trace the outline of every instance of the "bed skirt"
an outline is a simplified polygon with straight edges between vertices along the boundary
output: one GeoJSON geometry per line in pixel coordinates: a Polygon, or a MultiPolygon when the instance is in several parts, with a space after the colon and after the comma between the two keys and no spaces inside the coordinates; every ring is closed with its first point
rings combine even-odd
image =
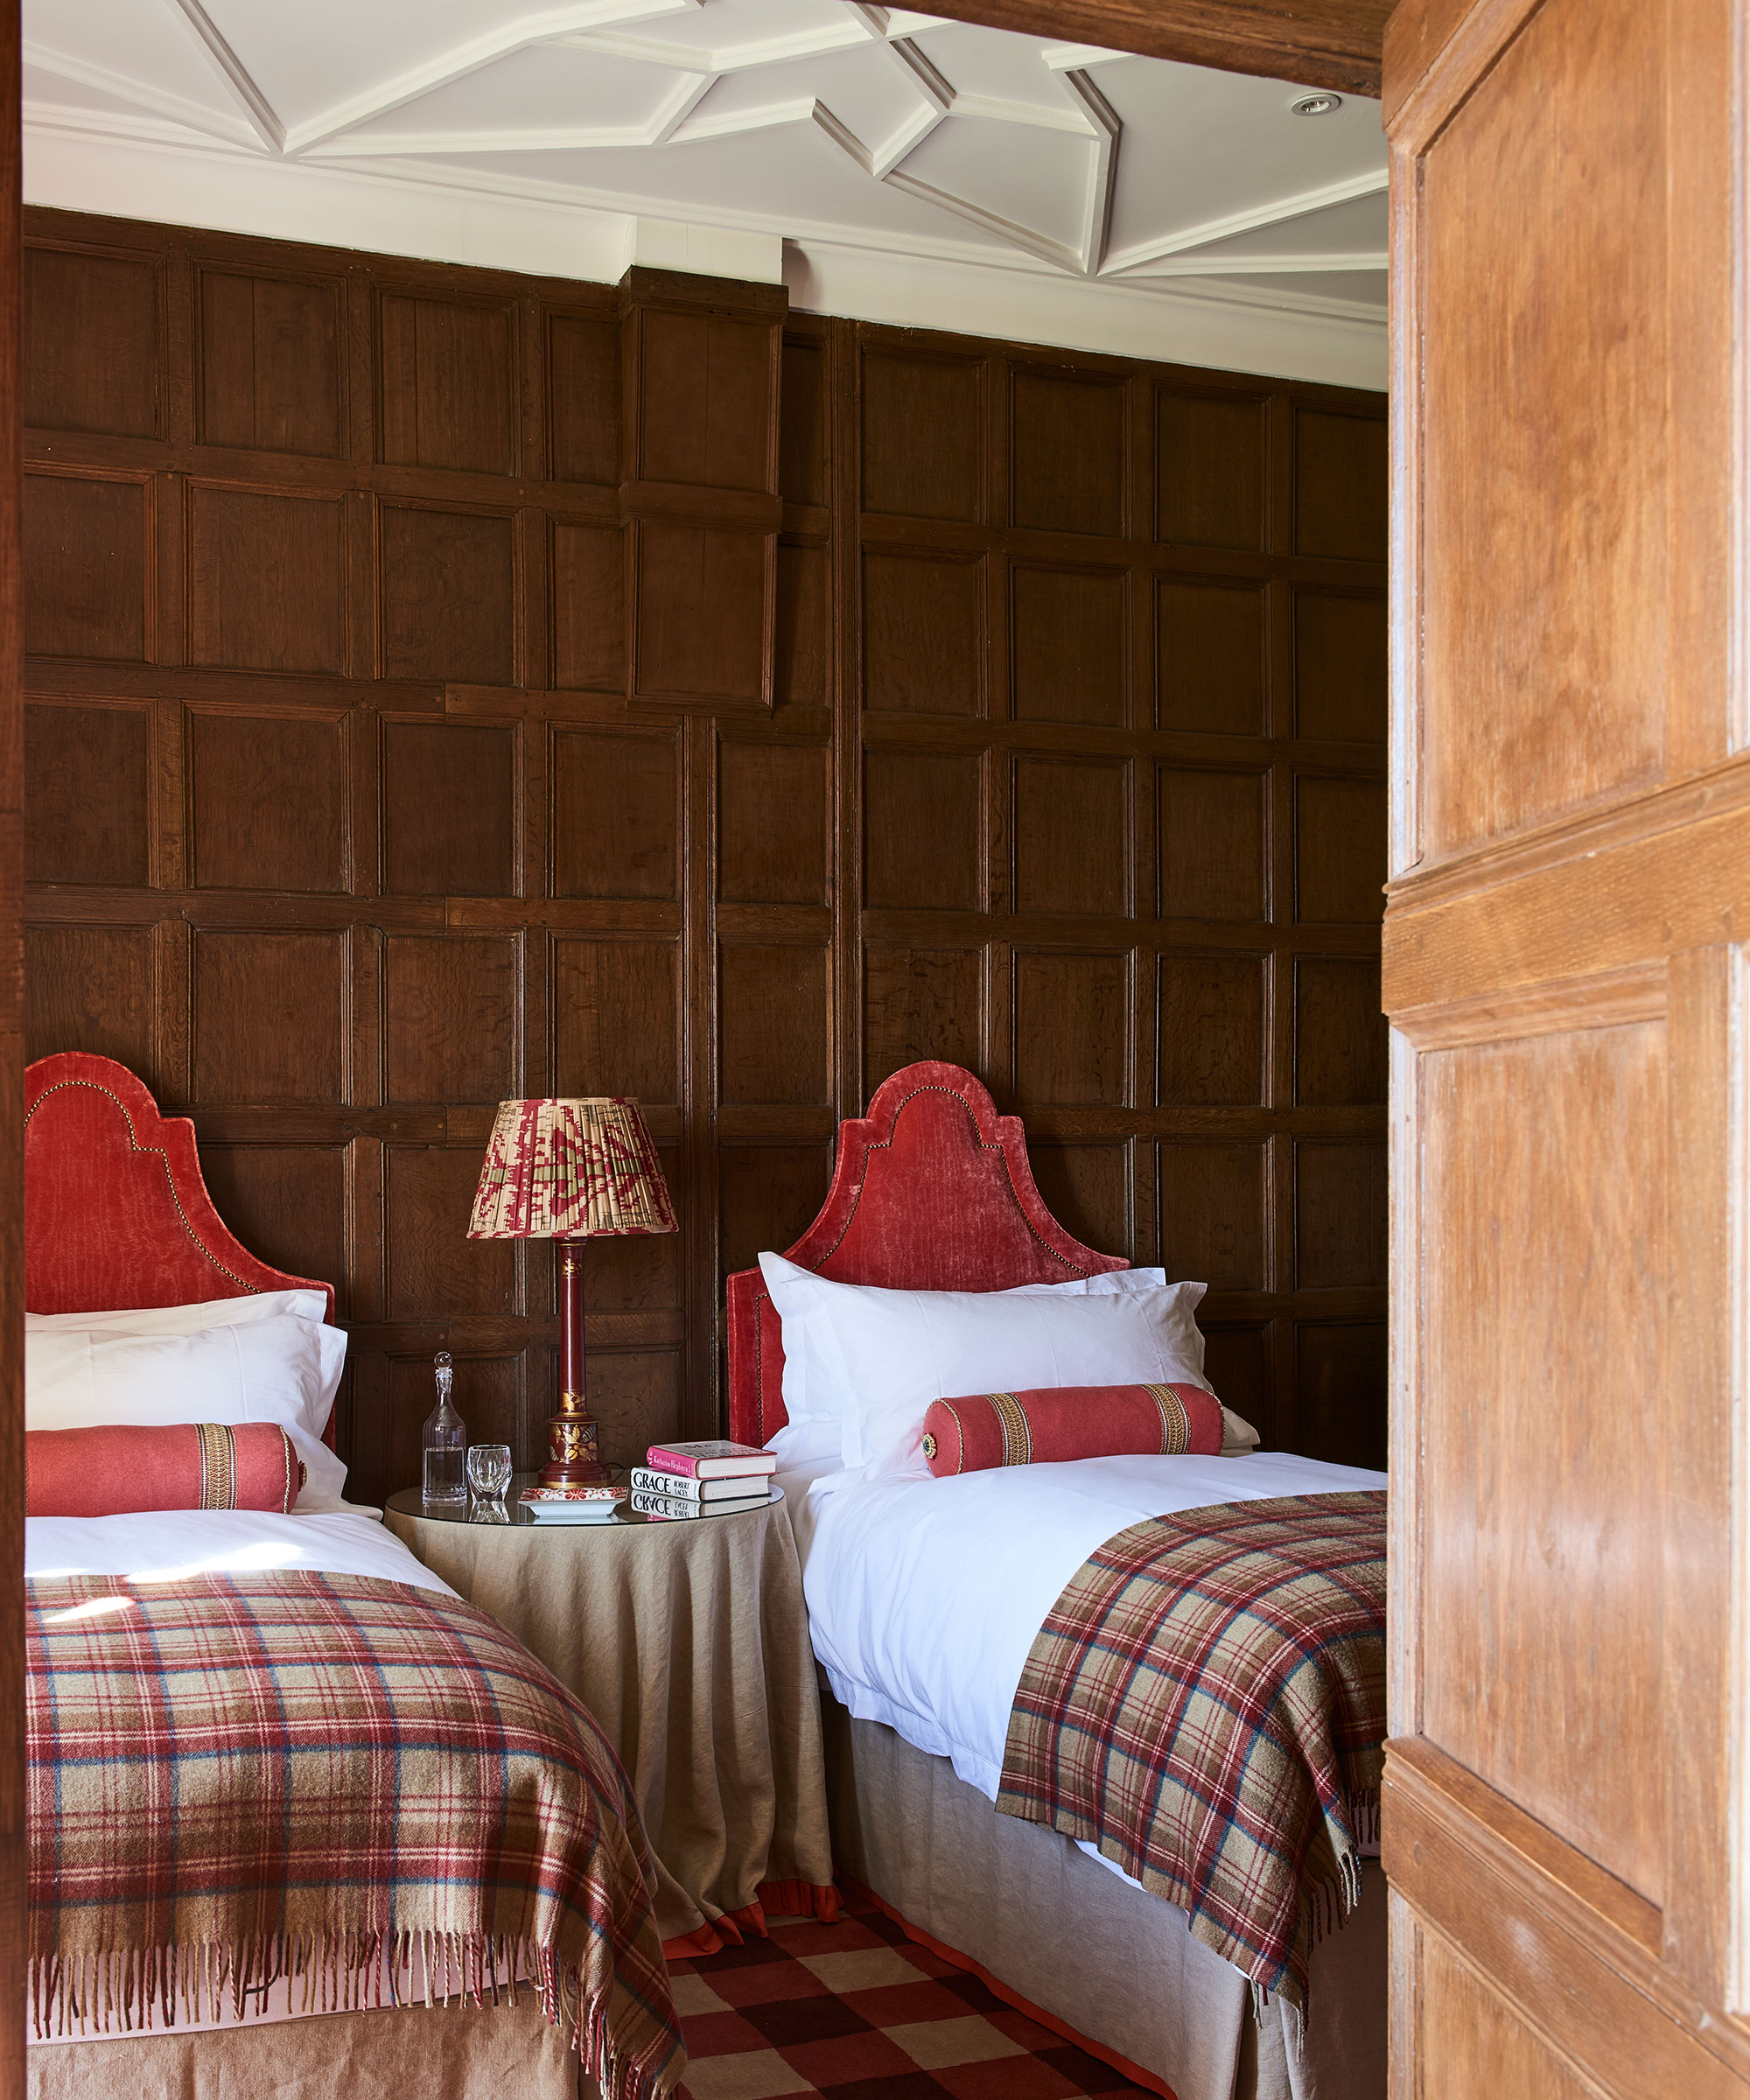
{"type": "Polygon", "coordinates": [[[1307,2034],[1298,2050],[1286,2041],[1279,2001],[1256,2024],[1242,1975],[1191,1936],[1183,1910],[1132,1886],[1055,1831],[1001,1815],[943,1759],[919,1751],[883,1724],[854,1719],[829,1693],[822,1698],[835,1859],[841,1870],[864,1885],[900,1922],[977,1968],[999,1992],[1041,2011],[1122,2067],[1138,2067],[1177,2100],[1382,2100],[1386,2090],[1386,1888],[1376,1860],[1365,1863],[1361,1906],[1312,1950],[1307,2034]]]}
{"type": "Polygon", "coordinates": [[[517,2006],[410,2007],[314,2015],[201,2031],[33,2044],[27,2051],[27,2100],[228,2100],[239,2095],[345,2095],[345,2100],[471,2100],[481,2094],[512,2094],[518,2100],[597,2100],[598,2090],[561,2033],[546,2020],[530,1992],[520,1992],[517,2006]]]}

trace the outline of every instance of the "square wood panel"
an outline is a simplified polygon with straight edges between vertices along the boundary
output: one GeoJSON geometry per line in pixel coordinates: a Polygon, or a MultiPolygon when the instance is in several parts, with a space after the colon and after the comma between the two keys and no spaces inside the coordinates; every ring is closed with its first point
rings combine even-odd
{"type": "Polygon", "coordinates": [[[466,1236],[485,1147],[438,1148],[391,1144],[383,1152],[387,1312],[390,1320],[447,1320],[467,1316],[505,1316],[518,1311],[512,1241],[469,1239],[466,1236]]]}
{"type": "Polygon", "coordinates": [[[774,487],[767,449],[774,346],[773,325],[710,313],[671,312],[653,308],[640,312],[637,338],[641,359],[640,399],[644,416],[636,434],[638,480],[758,493],[774,487]]]}
{"type": "Polygon", "coordinates": [[[1014,760],[1014,900],[1018,912],[1126,915],[1130,909],[1130,880],[1132,857],[1130,836],[1130,766],[1129,762],[1021,756],[1014,760]]]}
{"type": "Polygon", "coordinates": [[[31,242],[24,249],[22,371],[24,422],[30,427],[146,438],[160,434],[159,269],[156,257],[70,249],[31,242]]]}
{"type": "Polygon", "coordinates": [[[623,691],[625,680],[624,557],[621,531],[616,528],[556,520],[551,528],[551,588],[553,636],[553,682],[557,688],[623,691]]]}
{"type": "Polygon", "coordinates": [[[941,558],[872,550],[864,555],[863,703],[872,710],[976,717],[984,713],[985,664],[982,563],[976,557],[941,558]]]}
{"type": "Polygon", "coordinates": [[[129,1067],[157,1091],[160,1087],[156,1047],[153,955],[155,933],[150,925],[55,926],[26,928],[24,936],[24,1022],[26,1061],[67,1049],[113,1057],[129,1067]]]}
{"type": "Polygon", "coordinates": [[[186,718],[191,878],[201,887],[340,892],[347,889],[348,726],[344,715],[266,713],[208,707],[189,710],[186,718]]]}
{"type": "Polygon", "coordinates": [[[1387,487],[1387,425],[1383,418],[1330,413],[1301,407],[1295,415],[1295,548],[1299,554],[1383,563],[1388,552],[1387,487]]]}
{"type": "Polygon", "coordinates": [[[137,661],[147,656],[152,491],[143,480],[27,473],[24,479],[23,542],[25,646],[31,654],[137,661]]]}
{"type": "Polygon", "coordinates": [[[626,1096],[647,1103],[679,1103],[681,1029],[679,950],[677,942],[555,936],[551,947],[554,1090],[560,1096],[626,1096]]]}
{"type": "Polygon", "coordinates": [[[1014,1096],[1025,1106],[1117,1107],[1128,1102],[1130,958],[1127,953],[1016,951],[1013,957],[1012,1068],[1014,1096]]]}
{"type": "Polygon", "coordinates": [[[597,1348],[588,1357],[589,1403],[600,1424],[600,1448],[606,1460],[628,1466],[642,1462],[650,1445],[675,1436],[679,1406],[679,1360],[675,1351],[612,1351],[597,1348]]]}
{"type": "Polygon", "coordinates": [[[455,721],[383,719],[382,729],[382,844],[383,887],[390,894],[508,896],[517,892],[519,852],[518,732],[514,727],[455,721]]]}
{"type": "Polygon", "coordinates": [[[28,813],[24,838],[26,878],[34,880],[85,885],[144,886],[149,878],[148,720],[144,708],[31,705],[24,709],[25,805],[28,813]]]}
{"type": "Polygon", "coordinates": [[[1388,1331],[1383,1320],[1372,1321],[1297,1324],[1294,1447],[1331,1463],[1381,1470],[1387,1466],[1388,1331]]]}
{"type": "Polygon", "coordinates": [[[724,1274],[755,1265],[760,1251],[787,1251],[816,1215],[829,1186],[832,1153],[828,1144],[726,1144],[721,1148],[718,1165],[720,1265],[724,1274]]]}
{"type": "MultiPolygon", "coordinates": [[[[452,1399],[466,1424],[469,1442],[501,1442],[510,1446],[514,1466],[523,1468],[545,1462],[544,1433],[531,1408],[528,1394],[527,1351],[503,1355],[454,1351],[452,1399]]],[[[388,1414],[384,1475],[374,1492],[384,1496],[402,1487],[418,1484],[422,1476],[424,1423],[436,1404],[432,1356],[423,1354],[410,1357],[396,1356],[388,1363],[388,1414]]]]}
{"type": "Polygon", "coordinates": [[[710,702],[752,707],[770,704],[767,613],[775,590],[775,543],[758,531],[639,519],[629,528],[634,612],[633,698],[644,701],[710,702]]]}
{"type": "Polygon", "coordinates": [[[1161,729],[1257,737],[1268,730],[1265,592],[1255,584],[1215,584],[1161,578],[1157,588],[1157,712],[1161,729]]]}
{"type": "Polygon", "coordinates": [[[720,950],[718,990],[720,1095],[725,1103],[824,1105],[829,1098],[830,959],[827,949],[803,946],[724,943],[720,950]]]}
{"type": "Polygon", "coordinates": [[[1376,924],[1384,916],[1383,886],[1387,874],[1386,787],[1383,780],[1300,774],[1295,781],[1297,917],[1304,922],[1376,924]]]}
{"type": "Polygon", "coordinates": [[[830,600],[831,580],[829,551],[822,546],[797,544],[779,541],[774,644],[774,705],[779,706],[826,706],[830,699],[828,684],[830,665],[830,600]]]}
{"type": "Polygon", "coordinates": [[[508,475],[517,472],[516,401],[514,379],[517,317],[509,305],[466,303],[388,293],[382,297],[379,313],[381,428],[381,456],[387,463],[508,475]]]}
{"type": "Polygon", "coordinates": [[[830,858],[829,752],[826,747],[754,743],[724,737],[718,746],[718,895],[724,902],[824,904],[829,900],[830,858]]]}
{"type": "Polygon", "coordinates": [[[1205,1334],[1205,1377],[1221,1401],[1260,1432],[1266,1447],[1277,1446],[1286,1430],[1278,1430],[1271,1388],[1271,1322],[1227,1322],[1203,1319],[1200,1322],[1205,1334]]]}
{"type": "Polygon", "coordinates": [[[1381,1007],[1381,968],[1376,958],[1298,956],[1294,962],[1294,1044],[1295,1098],[1298,1104],[1324,1107],[1383,1104],[1387,1097],[1389,1052],[1387,1023],[1381,1007]]]}
{"type": "Polygon", "coordinates": [[[1265,920],[1270,914],[1267,865],[1269,774],[1256,771],[1195,770],[1162,767],[1158,774],[1160,912],[1163,918],[1240,923],[1265,920]]]}
{"type": "Polygon", "coordinates": [[[1264,544],[1266,403],[1259,400],[1161,391],[1156,396],[1157,481],[1156,536],[1164,542],[1254,550],[1264,544]]]}
{"type": "Polygon", "coordinates": [[[679,895],[681,761],[677,738],[672,729],[644,736],[555,727],[551,733],[551,858],[553,893],[557,898],[676,899],[679,895]]]}
{"type": "Polygon", "coordinates": [[[1262,1105],[1266,1090],[1266,961],[1263,957],[1172,954],[1159,958],[1159,984],[1158,1100],[1162,1106],[1233,1107],[1262,1105]]]}
{"type": "Polygon", "coordinates": [[[1263,1291],[1268,1287],[1269,1238],[1267,1189],[1268,1147],[1256,1141],[1172,1140],[1159,1145],[1160,1260],[1171,1278],[1204,1281],[1215,1290],[1263,1291]]]}
{"type": "Polygon", "coordinates": [[[1300,590],[1294,598],[1295,721],[1298,736],[1382,745],[1386,740],[1388,709],[1387,609],[1382,595],[1359,596],[1300,590]]]}
{"type": "Polygon", "coordinates": [[[865,510],[890,514],[975,522],[984,516],[984,366],[975,359],[918,357],[866,350],[862,359],[862,497],[865,510]]]}
{"type": "Polygon", "coordinates": [[[864,1085],[870,1092],[894,1070],[914,1061],[937,1058],[976,1070],[981,1068],[985,962],[983,948],[891,948],[871,946],[864,956],[864,1085]]]}
{"type": "Polygon", "coordinates": [[[1382,1287],[1386,1280],[1388,1234],[1385,1145],[1302,1140],[1294,1146],[1296,1282],[1300,1290],[1382,1287]]]}
{"type": "Polygon", "coordinates": [[[390,678],[431,679],[492,684],[508,684],[514,679],[514,559],[512,521],[503,516],[385,503],[379,511],[382,650],[384,675],[390,678]]]}
{"type": "Polygon", "coordinates": [[[1113,536],[1124,535],[1127,514],[1125,384],[1122,378],[1074,377],[1049,371],[1015,371],[1012,384],[1012,520],[1017,527],[1113,536]]]}
{"type": "Polygon", "coordinates": [[[1129,578],[1124,570],[1069,570],[1018,564],[1011,571],[1012,638],[1011,657],[1014,715],[1016,718],[1122,728],[1129,721],[1129,578]]]}
{"type": "Polygon", "coordinates": [[[864,904],[872,908],[983,909],[985,890],[982,832],[983,760],[976,756],[876,750],[864,753],[864,904]]]}
{"type": "Polygon", "coordinates": [[[780,486],[786,501],[816,506],[828,502],[828,355],[823,345],[787,337],[782,346],[780,435],[780,486]]]}
{"type": "Polygon", "coordinates": [[[519,1096],[520,941],[515,936],[393,934],[383,942],[385,1098],[391,1102],[493,1103],[519,1096]]]}
{"type": "Polygon", "coordinates": [[[235,1144],[204,1140],[200,1145],[201,1172],[220,1216],[253,1254],[277,1268],[337,1285],[337,1315],[345,1319],[350,1309],[346,1300],[347,1222],[348,1148],[343,1144],[235,1144]]]}
{"type": "Polygon", "coordinates": [[[189,660],[193,663],[266,670],[338,673],[343,666],[346,612],[343,548],[343,499],[289,496],[191,482],[188,491],[189,660]]]}
{"type": "Polygon", "coordinates": [[[343,452],[343,391],[340,355],[344,288],[337,279],[309,280],[205,269],[196,274],[200,349],[199,417],[200,439],[212,445],[335,458],[343,452]]]}
{"type": "Polygon", "coordinates": [[[341,933],[200,929],[193,940],[192,1070],[195,1096],[201,1101],[243,1105],[339,1103],[345,1096],[347,941],[341,933]]]}
{"type": "Polygon", "coordinates": [[[547,424],[550,433],[550,473],[555,480],[617,486],[620,467],[619,323],[617,318],[553,312],[547,316],[547,424]]]}
{"type": "Polygon", "coordinates": [[[1038,1187],[1050,1212],[1074,1237],[1106,1254],[1128,1255],[1131,1249],[1130,1208],[1130,1149],[1128,1144],[1065,1144],[1034,1142],[1029,1148],[1029,1159],[1038,1187]]]}

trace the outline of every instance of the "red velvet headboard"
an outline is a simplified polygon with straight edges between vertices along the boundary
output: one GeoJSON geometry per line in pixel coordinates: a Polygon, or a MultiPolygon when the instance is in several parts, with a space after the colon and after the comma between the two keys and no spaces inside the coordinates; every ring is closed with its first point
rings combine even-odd
{"type": "MultiPolygon", "coordinates": [[[[1083,1246],[1051,1217],[1033,1182],[1020,1119],[998,1116],[988,1091],[970,1072],[944,1061],[925,1061],[900,1069],[878,1088],[865,1117],[841,1123],[833,1180],[819,1215],[786,1256],[833,1280],[892,1288],[987,1292],[1124,1269],[1128,1262],[1083,1246]]],[[[756,1267],[727,1278],[730,1436],[760,1446],[788,1420],[781,1399],[781,1326],[756,1267]]]]}
{"type": "Polygon", "coordinates": [[[66,1052],[37,1060],[26,1068],[24,1103],[25,1292],[27,1309],[34,1312],[93,1312],[191,1303],[269,1291],[306,1289],[324,1292],[330,1322],[335,1300],[332,1284],[276,1270],[246,1250],[219,1217],[201,1176],[192,1122],[162,1116],[144,1082],[121,1063],[96,1054],[66,1052]]]}

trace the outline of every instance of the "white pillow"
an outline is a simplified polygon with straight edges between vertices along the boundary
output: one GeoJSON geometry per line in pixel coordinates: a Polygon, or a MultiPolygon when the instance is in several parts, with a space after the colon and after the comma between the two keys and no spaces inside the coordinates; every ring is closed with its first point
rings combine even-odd
{"type": "Polygon", "coordinates": [[[1067,1294],[1053,1290],[992,1293],[932,1293],[835,1284],[816,1277],[806,1288],[807,1344],[843,1405],[842,1463],[869,1479],[928,1478],[920,1442],[924,1413],[934,1400],[972,1392],[1101,1384],[1191,1382],[1205,1388],[1202,1340],[1194,1313],[1208,1286],[1190,1282],[1134,1291],[1067,1294]]]}
{"type": "Polygon", "coordinates": [[[327,1306],[326,1293],[312,1289],[252,1293],[206,1301],[156,1307],[54,1314],[25,1313],[25,1329],[74,1331],[115,1329],[137,1334],[182,1334],[228,1325],[250,1323],[290,1313],[318,1323],[325,1321],[327,1306]]]}
{"type": "Polygon", "coordinates": [[[286,1430],[308,1472],[297,1508],[338,1507],[346,1473],[343,1463],[322,1442],[346,1347],[344,1333],[308,1318],[283,1314],[182,1333],[138,1334],[104,1326],[70,1326],[60,1315],[52,1326],[29,1326],[25,1336],[25,1424],[27,1430],[55,1430],[120,1424],[155,1426],[192,1422],[278,1424],[286,1430]]]}
{"type": "Polygon", "coordinates": [[[347,1340],[343,1332],[326,1323],[327,1297],[318,1290],[290,1290],[165,1306],[104,1312],[25,1315],[25,1333],[122,1333],[139,1336],[178,1336],[292,1316],[319,1329],[316,1345],[321,1359],[322,1376],[316,1408],[316,1432],[318,1441],[330,1418],[345,1364],[347,1340]]]}
{"type": "MultiPolygon", "coordinates": [[[[781,1323],[785,1356],[780,1390],[790,1425],[822,1421],[839,1424],[844,1413],[844,1400],[810,1337],[809,1312],[821,1300],[812,1287],[826,1280],[773,1252],[761,1252],[758,1258],[762,1275],[781,1323]]],[[[1165,1270],[1159,1268],[1130,1268],[1069,1279],[1062,1283],[1026,1284],[996,1293],[935,1294],[1007,1298],[1040,1294],[1080,1297],[1123,1293],[1165,1286],[1165,1270]]],[[[877,1287],[836,1284],[827,1286],[831,1291],[858,1291],[877,1287]]],[[[809,1458],[824,1456],[810,1440],[809,1458]]],[[[785,1462],[801,1463],[794,1452],[785,1462]]]]}

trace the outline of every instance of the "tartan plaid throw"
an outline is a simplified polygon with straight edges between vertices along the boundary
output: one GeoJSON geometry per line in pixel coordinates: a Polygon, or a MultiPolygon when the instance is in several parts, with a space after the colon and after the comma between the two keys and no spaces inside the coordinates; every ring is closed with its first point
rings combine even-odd
{"type": "Polygon", "coordinates": [[[1250,1977],[1259,1997],[1277,1992],[1304,2013],[1311,1945],[1360,1899],[1359,1838],[1376,1830],[1384,1734],[1384,1492],[1360,1491],[1215,1506],[1137,1522],[1102,1545],[1073,1577],[1034,1641],[1013,1703],[998,1809],[1090,1842],[1143,1886],[1186,1909],[1194,1934],[1250,1977]]]}
{"type": "Polygon", "coordinates": [[[30,1583],[27,1668],[30,1983],[38,2034],[129,2031],[266,2003],[269,1987],[284,1982],[288,2010],[357,2010],[407,1994],[493,1996],[529,1976],[550,2018],[564,2021],[607,2100],[654,2100],[676,2085],[685,2062],[656,1928],[638,1811],[612,1751],[581,1704],[485,1613],[455,1598],[382,1579],[299,1572],[192,1576],[168,1584],[87,1575],[30,1583]]]}

